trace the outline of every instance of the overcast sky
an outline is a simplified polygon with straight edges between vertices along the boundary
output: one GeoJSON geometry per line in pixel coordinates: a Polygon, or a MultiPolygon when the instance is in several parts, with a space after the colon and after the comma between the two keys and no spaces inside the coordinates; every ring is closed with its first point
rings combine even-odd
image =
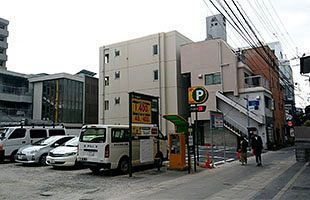
{"type": "MultiPolygon", "coordinates": [[[[57,73],[62,72],[75,73],[84,68],[99,73],[99,47],[105,45],[123,41],[155,33],[176,30],[194,41],[204,40],[206,36],[205,17],[215,12],[214,8],[210,11],[203,0],[158,0],[154,1],[148,0],[81,0],[0,0],[0,17],[9,20],[8,57],[7,66],[8,70],[24,73],[57,73]]],[[[296,45],[300,54],[305,53],[310,53],[310,39],[309,34],[310,20],[310,0],[260,0],[272,11],[269,1],[271,1],[278,14],[294,42],[294,47],[287,47],[288,58],[292,58],[296,45]]],[[[250,1],[254,6],[257,0],[238,0],[255,24],[253,12],[246,1],[250,1]]],[[[259,30],[267,43],[276,40],[267,34],[266,30],[257,24],[259,30]]],[[[234,35],[228,31],[229,39],[236,40],[234,35]]],[[[280,26],[281,24],[274,15],[275,22],[280,26]]],[[[227,41],[233,46],[233,41],[227,41]]]]}

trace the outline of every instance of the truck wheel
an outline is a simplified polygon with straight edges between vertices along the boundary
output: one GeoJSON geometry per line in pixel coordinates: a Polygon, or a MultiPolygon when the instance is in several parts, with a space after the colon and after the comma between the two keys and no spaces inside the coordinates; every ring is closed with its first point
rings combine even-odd
{"type": "Polygon", "coordinates": [[[47,155],[45,154],[44,154],[40,157],[39,162],[39,164],[43,166],[46,166],[47,165],[46,160],[47,155]]]}
{"type": "Polygon", "coordinates": [[[122,173],[124,174],[128,173],[129,167],[129,163],[128,158],[122,158],[119,162],[118,166],[118,170],[122,173]]]}
{"type": "Polygon", "coordinates": [[[16,149],[15,152],[14,150],[10,156],[10,160],[11,162],[15,162],[17,151],[16,149]]]}
{"type": "Polygon", "coordinates": [[[96,167],[89,167],[89,168],[92,172],[92,173],[96,175],[100,173],[100,169],[102,168],[96,167]]]}

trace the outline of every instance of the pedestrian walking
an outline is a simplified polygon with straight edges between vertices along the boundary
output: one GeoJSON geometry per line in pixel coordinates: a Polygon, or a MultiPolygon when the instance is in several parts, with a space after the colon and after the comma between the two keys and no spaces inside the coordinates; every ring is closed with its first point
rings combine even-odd
{"type": "Polygon", "coordinates": [[[240,138],[240,145],[238,145],[240,149],[238,150],[240,153],[240,161],[242,165],[247,164],[247,153],[248,143],[244,137],[242,135],[240,138]]]}
{"type": "Polygon", "coordinates": [[[253,152],[254,156],[255,155],[257,166],[262,166],[262,160],[261,155],[263,147],[262,139],[261,138],[257,133],[258,132],[254,132],[254,133],[251,139],[251,145],[253,152]]]}

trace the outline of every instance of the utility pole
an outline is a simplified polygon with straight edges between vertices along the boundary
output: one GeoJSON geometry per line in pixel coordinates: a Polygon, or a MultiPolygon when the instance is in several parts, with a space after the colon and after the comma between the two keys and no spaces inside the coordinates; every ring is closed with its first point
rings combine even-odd
{"type": "MultiPolygon", "coordinates": [[[[246,95],[246,98],[244,98],[246,101],[247,117],[247,130],[250,126],[250,122],[249,113],[249,97],[250,96],[246,95]]],[[[249,133],[248,136],[249,138],[249,133]]]]}
{"type": "Polygon", "coordinates": [[[249,134],[250,122],[250,117],[249,102],[249,95],[245,95],[247,96],[243,99],[246,100],[246,105],[247,119],[247,129],[248,133],[247,133],[249,140],[251,139],[249,134]]]}

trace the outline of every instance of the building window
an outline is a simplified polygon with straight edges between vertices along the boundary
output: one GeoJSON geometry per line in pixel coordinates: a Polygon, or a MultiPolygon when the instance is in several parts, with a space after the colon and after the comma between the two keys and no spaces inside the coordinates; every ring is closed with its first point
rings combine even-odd
{"type": "Polygon", "coordinates": [[[115,50],[115,57],[118,56],[120,56],[120,50],[115,50]]]}
{"type": "Polygon", "coordinates": [[[206,74],[205,77],[205,85],[209,85],[220,84],[221,82],[221,78],[220,73],[215,73],[213,74],[206,74]]]}
{"type": "Polygon", "coordinates": [[[4,53],[4,49],[1,49],[0,47],[0,54],[3,54],[4,53]]]}
{"type": "Polygon", "coordinates": [[[118,104],[120,104],[120,97],[115,97],[115,102],[116,106],[118,104]]]}
{"type": "Polygon", "coordinates": [[[120,77],[120,71],[116,71],[115,74],[115,79],[119,79],[120,77]]]}
{"type": "Polygon", "coordinates": [[[156,44],[154,45],[153,46],[153,55],[157,55],[158,53],[158,45],[156,44]]]}
{"type": "Polygon", "coordinates": [[[0,41],[4,41],[5,39],[5,38],[0,36],[0,41]]]}
{"type": "Polygon", "coordinates": [[[265,107],[271,110],[272,108],[272,101],[269,97],[265,96],[264,99],[265,103],[265,107]]]}
{"type": "Polygon", "coordinates": [[[158,80],[159,78],[159,71],[158,70],[154,70],[153,73],[153,80],[158,80]]]}
{"type": "Polygon", "coordinates": [[[245,84],[249,84],[249,77],[248,79],[249,76],[250,75],[244,72],[244,78],[245,84]]]}
{"type": "Polygon", "coordinates": [[[105,64],[109,63],[109,54],[105,54],[105,60],[104,58],[105,64]]]}
{"type": "Polygon", "coordinates": [[[105,79],[104,85],[107,86],[109,86],[109,76],[106,76],[105,79]]]}
{"type": "Polygon", "coordinates": [[[109,102],[110,101],[106,100],[104,102],[104,110],[109,110],[109,102]]]}

